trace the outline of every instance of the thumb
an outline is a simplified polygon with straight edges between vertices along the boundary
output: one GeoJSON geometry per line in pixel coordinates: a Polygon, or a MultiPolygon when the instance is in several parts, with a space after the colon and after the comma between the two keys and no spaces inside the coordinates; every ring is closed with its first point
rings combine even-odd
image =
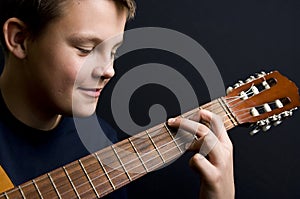
{"type": "Polygon", "coordinates": [[[190,167],[202,176],[203,176],[203,178],[208,180],[212,175],[215,171],[215,169],[213,165],[202,155],[198,153],[196,153],[190,160],[189,165],[190,163],[190,167]]]}

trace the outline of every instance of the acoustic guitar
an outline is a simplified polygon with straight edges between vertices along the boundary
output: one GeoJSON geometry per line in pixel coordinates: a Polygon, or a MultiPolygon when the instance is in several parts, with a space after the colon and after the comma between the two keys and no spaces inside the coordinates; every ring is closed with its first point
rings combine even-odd
{"type": "MultiPolygon", "coordinates": [[[[45,199],[52,199],[57,198],[61,199],[84,198],[88,199],[93,198],[100,198],[160,167],[166,166],[186,152],[186,144],[192,142],[194,138],[192,134],[177,131],[168,127],[165,122],[152,128],[78,160],[36,178],[17,187],[7,186],[0,195],[0,199],[38,198],[45,199]]],[[[300,104],[300,100],[298,89],[294,83],[277,71],[274,71],[267,74],[263,72],[250,77],[245,82],[241,81],[228,89],[226,96],[214,100],[180,116],[188,118],[200,109],[206,109],[220,115],[223,119],[226,129],[229,130],[240,125],[247,125],[252,128],[251,135],[257,134],[260,130],[266,131],[270,129],[272,125],[277,126],[286,118],[291,116],[293,112],[300,104]]]]}

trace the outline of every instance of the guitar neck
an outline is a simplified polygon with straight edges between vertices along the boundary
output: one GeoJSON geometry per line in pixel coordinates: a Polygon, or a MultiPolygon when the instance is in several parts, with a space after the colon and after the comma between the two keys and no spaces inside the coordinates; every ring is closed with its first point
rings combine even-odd
{"type": "MultiPolygon", "coordinates": [[[[73,162],[21,185],[8,192],[0,195],[0,199],[19,198],[96,198],[100,198],[156,169],[167,165],[181,156],[186,150],[186,144],[191,143],[193,139],[192,135],[185,132],[176,132],[170,129],[164,122],[150,129],[115,144],[88,156],[82,158],[77,161],[73,162]]],[[[214,112],[222,117],[227,130],[239,125],[228,109],[224,98],[220,98],[200,107],[201,109],[205,109],[214,112]]],[[[182,117],[188,118],[192,116],[199,108],[197,108],[182,115],[182,117]]]]}

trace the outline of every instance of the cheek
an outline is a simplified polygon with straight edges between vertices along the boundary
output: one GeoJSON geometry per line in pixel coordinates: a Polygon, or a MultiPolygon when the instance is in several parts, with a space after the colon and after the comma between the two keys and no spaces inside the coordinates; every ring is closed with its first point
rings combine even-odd
{"type": "Polygon", "coordinates": [[[55,75],[57,79],[57,81],[61,81],[63,82],[62,86],[64,85],[68,86],[67,85],[74,84],[81,69],[82,63],[82,61],[74,56],[65,56],[63,59],[59,58],[61,59],[54,60],[54,62],[52,65],[55,70],[57,74],[57,76],[55,75]]]}

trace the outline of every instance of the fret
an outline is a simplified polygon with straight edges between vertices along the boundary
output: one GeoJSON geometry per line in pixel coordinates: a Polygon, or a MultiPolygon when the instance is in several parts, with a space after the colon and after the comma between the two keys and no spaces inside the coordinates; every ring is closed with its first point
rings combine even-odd
{"type": "Polygon", "coordinates": [[[56,187],[57,191],[58,194],[59,192],[60,198],[77,198],[76,193],[71,184],[63,168],[64,167],[61,167],[51,172],[49,175],[51,175],[52,180],[56,187]]]}
{"type": "Polygon", "coordinates": [[[131,139],[130,137],[129,139],[128,139],[130,143],[132,146],[132,147],[137,155],[142,164],[148,174],[149,171],[144,162],[139,153],[131,139]]]}
{"type": "Polygon", "coordinates": [[[196,114],[199,110],[199,109],[203,109],[200,107],[197,108],[192,110],[191,110],[181,115],[179,115],[183,118],[185,118],[190,119],[191,117],[192,116],[196,114]]]}
{"type": "Polygon", "coordinates": [[[51,183],[51,184],[53,187],[59,199],[63,199],[62,198],[53,180],[49,172],[47,175],[51,183]]]}
{"type": "Polygon", "coordinates": [[[28,183],[21,185],[20,186],[20,190],[22,190],[22,193],[21,193],[24,198],[30,198],[28,199],[35,198],[40,198],[40,197],[33,183],[32,182],[28,182],[28,183]]]}
{"type": "Polygon", "coordinates": [[[164,123],[164,127],[167,131],[174,142],[179,150],[181,154],[184,153],[181,149],[177,142],[176,141],[176,140],[173,135],[172,133],[166,124],[167,123],[164,123]]]}
{"type": "Polygon", "coordinates": [[[32,179],[33,185],[34,185],[36,189],[39,194],[40,198],[49,199],[57,199],[59,198],[56,193],[54,189],[50,180],[49,179],[47,174],[45,175],[43,175],[33,180],[32,179]]]}
{"type": "MultiPolygon", "coordinates": [[[[161,156],[164,160],[164,164],[175,158],[173,157],[178,157],[182,154],[181,150],[179,150],[177,146],[182,146],[183,151],[186,143],[186,137],[185,133],[184,133],[179,130],[176,135],[177,140],[184,143],[185,144],[180,143],[180,145],[175,143],[173,138],[171,137],[169,133],[164,127],[164,125],[160,125],[155,128],[149,129],[148,134],[148,136],[150,136],[152,141],[160,152],[161,156]]],[[[188,133],[188,137],[192,137],[190,133],[188,133]]]]}
{"type": "Polygon", "coordinates": [[[124,169],[120,163],[120,162],[114,152],[111,148],[112,147],[110,147],[103,149],[101,152],[97,153],[97,155],[101,161],[104,168],[105,168],[107,176],[109,176],[109,178],[112,182],[115,188],[116,189],[130,182],[127,175],[126,174],[124,169]]]}
{"type": "Polygon", "coordinates": [[[147,130],[146,129],[146,134],[147,134],[152,143],[155,148],[156,152],[157,151],[163,162],[164,164],[166,162],[159,150],[152,138],[147,130]]]}
{"type": "Polygon", "coordinates": [[[221,108],[220,105],[216,104],[219,103],[215,100],[213,101],[208,103],[203,106],[204,108],[205,109],[216,114],[217,114],[218,111],[217,110],[215,106],[218,105],[217,107],[218,109],[221,108]]]}
{"type": "Polygon", "coordinates": [[[88,180],[94,191],[97,196],[97,198],[100,198],[100,196],[97,191],[94,185],[87,172],[81,160],[78,160],[81,167],[85,174],[88,179],[88,180]]]}
{"type": "Polygon", "coordinates": [[[21,194],[24,199],[26,199],[26,198],[22,189],[21,186],[18,186],[18,190],[19,189],[21,194]]]}
{"type": "Polygon", "coordinates": [[[222,99],[224,98],[219,98],[218,101],[224,111],[226,116],[227,116],[227,119],[228,117],[230,122],[231,120],[230,126],[227,126],[226,124],[226,129],[229,130],[229,129],[234,127],[238,125],[238,123],[235,118],[231,113],[227,107],[226,102],[222,99]]]}
{"type": "Polygon", "coordinates": [[[163,165],[163,162],[148,136],[147,136],[146,132],[143,132],[135,136],[131,137],[131,140],[144,163],[146,168],[147,168],[147,171],[150,172],[159,167],[163,165]]]}
{"type": "Polygon", "coordinates": [[[19,198],[17,199],[22,198],[24,198],[21,193],[18,187],[17,187],[14,189],[9,191],[4,193],[5,194],[0,195],[0,198],[2,199],[7,198],[14,199],[19,198]]]}
{"type": "Polygon", "coordinates": [[[144,169],[143,165],[131,144],[129,140],[127,139],[128,140],[124,140],[118,143],[113,146],[115,152],[121,161],[124,168],[125,172],[127,172],[131,179],[131,181],[145,174],[146,172],[145,167],[144,169]]]}
{"type": "Polygon", "coordinates": [[[71,179],[68,173],[68,172],[64,166],[63,169],[72,187],[75,192],[77,197],[80,199],[80,196],[76,189],[76,188],[71,179]]]}
{"type": "Polygon", "coordinates": [[[102,168],[105,173],[105,174],[111,185],[114,191],[115,189],[116,191],[116,188],[109,175],[108,176],[108,171],[107,173],[106,169],[103,164],[101,160],[100,161],[100,157],[96,154],[95,154],[102,168]]]}
{"type": "Polygon", "coordinates": [[[36,184],[35,180],[32,180],[33,184],[36,189],[38,193],[40,198],[43,199],[43,197],[39,189],[37,184],[36,184]]]}
{"type": "Polygon", "coordinates": [[[86,172],[87,173],[99,196],[103,196],[114,190],[109,181],[103,169],[96,156],[96,154],[91,154],[93,155],[90,155],[80,159],[80,161],[84,167],[86,172]]]}
{"type": "Polygon", "coordinates": [[[122,166],[122,167],[124,170],[129,180],[132,181],[131,177],[128,172],[122,161],[119,156],[117,152],[114,147],[114,145],[111,146],[111,147],[113,150],[117,158],[122,166]]]}
{"type": "Polygon", "coordinates": [[[79,161],[75,161],[67,165],[65,168],[72,183],[74,187],[75,187],[78,194],[81,198],[94,198],[96,195],[91,185],[88,181],[88,179],[86,176],[79,163],[79,161]]]}

